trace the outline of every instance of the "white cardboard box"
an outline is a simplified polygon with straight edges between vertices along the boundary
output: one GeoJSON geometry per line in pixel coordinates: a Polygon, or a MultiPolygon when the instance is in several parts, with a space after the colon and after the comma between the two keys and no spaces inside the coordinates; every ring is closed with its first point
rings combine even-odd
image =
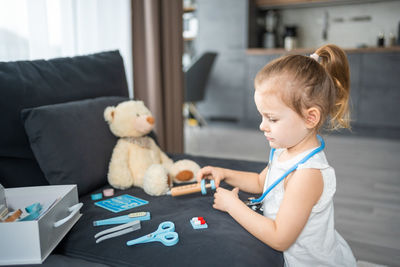
{"type": "Polygon", "coordinates": [[[37,264],[42,263],[82,215],[79,211],[83,204],[78,202],[77,185],[55,185],[51,186],[25,187],[5,189],[6,198],[9,209],[22,209],[36,202],[40,202],[45,209],[46,204],[53,204],[38,220],[7,223],[0,223],[0,265],[25,264],[37,264]]]}

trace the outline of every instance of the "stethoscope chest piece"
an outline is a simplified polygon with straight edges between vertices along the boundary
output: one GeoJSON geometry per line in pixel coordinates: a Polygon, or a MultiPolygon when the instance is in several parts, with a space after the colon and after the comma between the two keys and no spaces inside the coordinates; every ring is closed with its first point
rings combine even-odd
{"type": "Polygon", "coordinates": [[[253,210],[256,211],[263,211],[262,202],[254,202],[255,198],[256,197],[251,197],[246,201],[243,202],[253,210]]]}

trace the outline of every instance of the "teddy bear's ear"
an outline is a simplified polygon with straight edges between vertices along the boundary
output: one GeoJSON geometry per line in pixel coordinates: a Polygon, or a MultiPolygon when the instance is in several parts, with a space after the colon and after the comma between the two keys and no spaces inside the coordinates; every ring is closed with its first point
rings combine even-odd
{"type": "Polygon", "coordinates": [[[110,106],[106,108],[104,112],[104,117],[107,122],[110,123],[112,122],[114,118],[115,108],[114,106],[110,106]]]}

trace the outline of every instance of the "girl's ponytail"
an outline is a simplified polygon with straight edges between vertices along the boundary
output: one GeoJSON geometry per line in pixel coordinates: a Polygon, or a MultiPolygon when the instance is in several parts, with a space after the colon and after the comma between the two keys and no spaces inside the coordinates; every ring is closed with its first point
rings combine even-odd
{"type": "Polygon", "coordinates": [[[350,114],[349,107],[350,85],[350,75],[349,66],[346,54],[342,49],[335,45],[330,44],[321,47],[314,52],[318,57],[320,63],[331,77],[336,88],[336,102],[331,111],[329,111],[330,119],[330,124],[332,129],[346,128],[350,128],[350,114]]]}

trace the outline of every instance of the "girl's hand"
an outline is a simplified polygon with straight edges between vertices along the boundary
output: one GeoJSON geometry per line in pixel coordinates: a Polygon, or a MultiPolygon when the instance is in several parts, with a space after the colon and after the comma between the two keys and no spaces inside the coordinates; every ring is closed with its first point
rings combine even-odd
{"type": "Polygon", "coordinates": [[[237,201],[241,202],[240,201],[238,196],[239,188],[235,188],[231,191],[220,187],[216,189],[216,193],[214,195],[214,201],[213,208],[217,209],[222,211],[229,212],[229,208],[235,205],[237,201]]]}
{"type": "Polygon", "coordinates": [[[223,169],[221,168],[211,166],[208,166],[204,167],[197,173],[196,178],[197,182],[201,182],[201,180],[205,178],[211,180],[212,178],[215,182],[215,186],[218,188],[221,180],[222,181],[225,178],[223,173],[223,169]]]}

